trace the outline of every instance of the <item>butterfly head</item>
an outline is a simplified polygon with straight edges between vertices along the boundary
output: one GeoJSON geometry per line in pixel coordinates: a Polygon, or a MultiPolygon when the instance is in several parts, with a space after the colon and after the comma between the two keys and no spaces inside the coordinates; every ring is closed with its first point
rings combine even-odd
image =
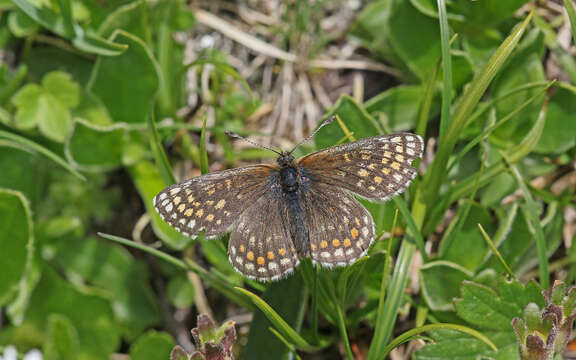
{"type": "Polygon", "coordinates": [[[291,152],[286,152],[284,151],[280,153],[278,159],[277,157],[277,162],[279,166],[284,167],[292,167],[294,164],[294,158],[291,154],[291,152]]]}

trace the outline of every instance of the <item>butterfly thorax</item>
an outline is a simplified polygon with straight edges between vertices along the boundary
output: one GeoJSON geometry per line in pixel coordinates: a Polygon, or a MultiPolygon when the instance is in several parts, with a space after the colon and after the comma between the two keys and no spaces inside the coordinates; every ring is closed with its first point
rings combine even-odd
{"type": "Polygon", "coordinates": [[[297,192],[299,188],[300,183],[298,170],[295,164],[294,159],[290,154],[284,153],[278,157],[277,162],[280,167],[279,172],[279,178],[282,189],[285,193],[289,193],[293,194],[297,192]]]}

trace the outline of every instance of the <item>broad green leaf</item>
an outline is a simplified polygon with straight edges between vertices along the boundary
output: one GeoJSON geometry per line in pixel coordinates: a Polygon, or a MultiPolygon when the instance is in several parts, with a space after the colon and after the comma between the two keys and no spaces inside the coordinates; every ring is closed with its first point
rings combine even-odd
{"type": "Polygon", "coordinates": [[[483,261],[489,250],[480,232],[478,231],[477,224],[481,224],[488,233],[492,233],[494,227],[490,212],[485,208],[475,203],[471,204],[467,201],[460,203],[456,217],[453,219],[441,242],[440,247],[443,254],[441,260],[452,262],[461,266],[471,271],[475,271],[483,261]],[[465,219],[462,219],[466,209],[470,204],[471,208],[465,219]]]}
{"type": "Polygon", "coordinates": [[[32,260],[34,249],[34,238],[30,207],[28,201],[21,192],[0,188],[0,230],[0,247],[2,250],[0,253],[0,262],[2,265],[2,270],[0,273],[0,304],[4,305],[17,293],[19,284],[32,260]]]}
{"type": "MultiPolygon", "coordinates": [[[[16,144],[12,147],[0,146],[0,175],[0,188],[8,188],[22,193],[32,204],[33,210],[43,196],[44,188],[46,185],[46,167],[42,162],[43,159],[34,154],[31,154],[27,149],[17,148],[16,144]]],[[[0,139],[3,134],[0,130],[0,139]]]]}
{"type": "Polygon", "coordinates": [[[247,290],[238,287],[235,289],[250,298],[253,303],[257,306],[265,317],[259,316],[253,320],[253,328],[248,340],[248,344],[252,343],[246,350],[245,356],[248,358],[258,358],[267,359],[269,354],[276,354],[273,358],[282,358],[287,355],[287,350],[280,340],[276,339],[273,334],[265,335],[264,330],[267,330],[270,324],[288,341],[298,349],[305,350],[313,350],[316,348],[311,345],[298,333],[302,322],[302,308],[304,304],[304,285],[298,276],[293,276],[287,279],[272,283],[269,288],[266,298],[274,305],[278,308],[277,312],[267,301],[247,290]],[[289,297],[286,296],[287,291],[293,295],[289,297]]]}
{"type": "Polygon", "coordinates": [[[79,100],[79,88],[77,84],[72,81],[69,74],[57,71],[45,75],[42,81],[42,86],[31,84],[25,85],[15,96],[13,101],[17,108],[15,123],[16,126],[23,129],[30,129],[37,125],[41,133],[50,139],[57,142],[64,142],[68,135],[71,129],[71,118],[69,109],[77,105],[79,100]]]}
{"type": "Polygon", "coordinates": [[[524,286],[517,281],[510,281],[501,278],[498,284],[498,292],[478,283],[466,282],[461,287],[461,297],[454,301],[457,313],[462,318],[472,325],[483,329],[483,334],[496,344],[499,350],[495,352],[482,342],[468,335],[461,334],[451,331],[440,331],[429,333],[435,342],[422,348],[415,354],[415,359],[437,360],[449,358],[456,358],[466,360],[475,360],[481,358],[491,358],[501,360],[519,359],[518,347],[511,323],[512,318],[520,316],[528,303],[533,302],[543,305],[543,300],[540,287],[534,282],[529,282],[524,286]]]}
{"type": "Polygon", "coordinates": [[[419,12],[409,1],[399,0],[382,0],[373,3],[366,7],[359,15],[353,29],[352,34],[360,39],[364,46],[368,47],[374,54],[402,67],[407,67],[413,73],[422,78],[431,71],[440,57],[440,44],[439,27],[437,21],[419,12]]]}
{"type": "Polygon", "coordinates": [[[128,167],[129,172],[136,187],[140,195],[148,213],[151,217],[151,224],[155,234],[169,247],[180,250],[185,248],[192,240],[178,232],[165,222],[161,220],[152,203],[152,198],[167,186],[162,179],[157,169],[149,162],[144,160],[128,167]]]}
{"type": "Polygon", "coordinates": [[[540,140],[534,149],[535,152],[547,154],[557,154],[565,152],[576,146],[576,92],[562,88],[558,88],[551,96],[549,100],[545,123],[540,140]]]}
{"type": "Polygon", "coordinates": [[[30,129],[34,128],[45,114],[42,108],[38,106],[39,99],[43,96],[43,90],[39,85],[33,84],[27,84],[18,91],[13,98],[13,102],[17,109],[15,120],[16,127],[23,129],[30,129]]]}
{"type": "Polygon", "coordinates": [[[430,309],[437,311],[448,311],[453,310],[452,300],[459,294],[459,288],[463,281],[472,279],[472,273],[468,270],[455,263],[444,261],[433,261],[422,266],[419,273],[422,287],[422,293],[430,309]]]}
{"type": "Polygon", "coordinates": [[[27,0],[13,0],[14,4],[16,5],[31,18],[49,30],[63,37],[71,40],[80,50],[92,53],[110,56],[121,54],[126,48],[126,46],[101,38],[82,28],[70,18],[69,9],[65,8],[61,10],[62,14],[59,14],[47,7],[43,6],[37,7],[27,0]],[[68,16],[62,16],[63,14],[68,16]]]}
{"type": "MultiPolygon", "coordinates": [[[[359,139],[367,137],[379,135],[380,133],[375,120],[364,110],[362,106],[358,104],[349,96],[342,96],[333,107],[325,116],[325,118],[334,115],[338,115],[348,130],[353,133],[354,139],[359,139]]],[[[318,149],[329,147],[335,144],[346,135],[343,130],[335,120],[332,124],[325,126],[315,138],[315,143],[318,149]]]]}
{"type": "Polygon", "coordinates": [[[114,122],[136,123],[144,123],[149,113],[152,109],[152,103],[156,95],[159,85],[158,67],[149,49],[143,41],[131,34],[118,30],[111,38],[116,41],[128,45],[128,49],[121,55],[113,57],[99,57],[94,68],[89,86],[89,90],[104,103],[110,115],[114,122]]]}
{"type": "Polygon", "coordinates": [[[80,344],[77,331],[74,325],[66,316],[59,314],[53,314],[48,317],[48,323],[46,339],[45,343],[43,345],[43,351],[44,359],[49,360],[74,360],[78,358],[80,344]]]}
{"type": "MultiPolygon", "coordinates": [[[[424,95],[424,90],[421,86],[407,85],[400,85],[389,89],[372,98],[365,103],[366,111],[376,118],[383,118],[387,128],[391,129],[393,132],[404,131],[415,128],[418,115],[418,107],[424,95]]],[[[433,101],[430,117],[435,117],[439,111],[438,101],[433,101]]]]}
{"type": "Polygon", "coordinates": [[[6,103],[21,86],[25,79],[28,74],[28,66],[23,64],[19,65],[16,69],[12,69],[12,66],[9,67],[5,62],[3,65],[0,65],[0,104],[2,105],[6,103]]]}
{"type": "Polygon", "coordinates": [[[38,108],[37,112],[41,115],[38,120],[38,126],[41,133],[51,140],[58,142],[64,142],[68,135],[71,129],[72,123],[70,114],[67,108],[55,97],[49,93],[45,93],[38,98],[38,102],[34,105],[38,108]]]}
{"type": "MultiPolygon", "coordinates": [[[[519,45],[519,50],[513,55],[494,81],[491,90],[492,96],[499,97],[526,83],[546,81],[546,77],[541,59],[544,47],[542,34],[534,30],[527,33],[525,38],[519,45]]],[[[517,114],[514,119],[501,126],[492,133],[491,140],[499,143],[502,148],[521,141],[537,118],[539,109],[543,106],[544,98],[539,98],[517,114]]],[[[504,98],[495,103],[496,116],[500,118],[513,111],[532,96],[540,92],[539,88],[531,88],[510,97],[504,98]]]]}
{"type": "Polygon", "coordinates": [[[122,159],[124,147],[127,139],[127,132],[125,124],[117,124],[110,126],[102,126],[94,125],[83,119],[79,118],[75,118],[71,136],[68,139],[66,143],[66,154],[69,161],[78,167],[86,170],[99,171],[115,168],[122,165],[122,159]]]}
{"type": "Polygon", "coordinates": [[[173,305],[178,308],[188,308],[192,306],[194,302],[194,296],[195,290],[193,285],[190,280],[185,274],[181,274],[172,278],[168,283],[166,290],[166,294],[168,298],[173,305]]]}
{"type": "Polygon", "coordinates": [[[293,344],[298,348],[302,346],[308,346],[305,341],[298,333],[302,325],[305,303],[305,287],[300,278],[297,274],[289,278],[271,284],[264,293],[262,298],[257,297],[245,290],[237,288],[243,293],[250,296],[251,300],[261,309],[255,311],[251,325],[247,344],[243,354],[248,359],[290,359],[290,353],[287,347],[269,330],[272,326],[280,332],[289,343],[293,344]],[[287,292],[293,296],[286,296],[287,292]]]}
{"type": "Polygon", "coordinates": [[[446,359],[471,360],[485,359],[504,360],[520,360],[516,338],[512,330],[508,331],[498,331],[482,332],[486,337],[496,345],[499,351],[496,353],[486,344],[468,334],[464,334],[453,330],[440,330],[426,333],[433,342],[419,349],[414,356],[414,360],[442,360],[446,359]]]}
{"type": "Polygon", "coordinates": [[[473,336],[479,340],[483,341],[485,344],[490,346],[493,350],[497,351],[496,346],[485,336],[481,333],[477,331],[467,327],[460,325],[456,324],[442,323],[436,323],[414,328],[405,332],[397,337],[389,344],[387,346],[384,352],[387,357],[390,351],[399,345],[408,341],[420,333],[425,332],[436,330],[447,330],[458,331],[473,336]]]}
{"type": "Polygon", "coordinates": [[[80,98],[80,88],[78,84],[72,80],[71,74],[59,71],[52,71],[42,78],[42,85],[45,90],[51,94],[62,104],[68,108],[72,108],[78,105],[80,98]]]}
{"type": "Polygon", "coordinates": [[[133,338],[149,327],[157,325],[161,319],[159,307],[154,297],[154,293],[149,284],[148,272],[138,264],[136,260],[125,248],[91,238],[81,240],[73,238],[60,245],[55,262],[69,274],[103,290],[107,293],[113,295],[110,300],[117,320],[123,324],[126,332],[125,336],[133,338]],[[101,265],[105,263],[105,268],[101,265]]]}
{"type": "Polygon", "coordinates": [[[174,341],[171,335],[165,332],[158,332],[154,330],[151,330],[140,337],[130,348],[130,355],[132,360],[148,360],[169,359],[172,350],[175,345],[174,341]]]}
{"type": "Polygon", "coordinates": [[[8,14],[8,25],[12,33],[17,37],[25,37],[33,35],[38,29],[38,24],[32,19],[22,11],[16,10],[18,11],[13,11],[8,14]]]}
{"type": "Polygon", "coordinates": [[[34,333],[43,336],[48,324],[49,317],[53,314],[59,314],[68,318],[77,330],[80,344],[78,359],[97,360],[107,358],[116,350],[120,342],[118,325],[114,320],[112,306],[108,300],[87,290],[80,291],[70,283],[65,281],[49,266],[45,265],[42,272],[42,276],[33,293],[22,326],[16,328],[13,334],[13,339],[20,339],[34,333]],[[86,320],[89,313],[89,321],[86,320]]]}
{"type": "Polygon", "coordinates": [[[540,292],[539,286],[534,282],[530,282],[526,286],[522,286],[518,281],[509,281],[501,278],[497,291],[476,283],[470,282],[465,282],[461,288],[461,298],[455,299],[454,304],[458,315],[472,325],[485,329],[502,330],[512,330],[511,320],[515,317],[522,317],[522,313],[527,304],[531,302],[542,304],[543,298],[540,292]]]}
{"type": "Polygon", "coordinates": [[[414,209],[414,216],[417,223],[421,223],[426,215],[427,207],[431,207],[436,203],[439,193],[440,187],[446,177],[446,166],[463,128],[466,124],[469,116],[477,105],[487,88],[500,69],[516,47],[531,19],[530,14],[508,37],[495,52],[488,63],[476,76],[457,103],[455,107],[451,122],[448,126],[445,136],[439,141],[439,147],[434,160],[425,175],[423,181],[416,194],[414,209]]]}

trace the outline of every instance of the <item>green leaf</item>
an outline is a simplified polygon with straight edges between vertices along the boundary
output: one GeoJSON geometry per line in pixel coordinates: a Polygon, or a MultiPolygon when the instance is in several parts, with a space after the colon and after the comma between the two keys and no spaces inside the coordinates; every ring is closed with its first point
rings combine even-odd
{"type": "MultiPolygon", "coordinates": [[[[364,110],[362,106],[357,103],[349,96],[342,96],[328,113],[324,117],[324,119],[337,114],[342,120],[346,127],[353,133],[353,138],[358,139],[373,136],[380,134],[375,120],[364,110]]],[[[319,135],[315,137],[315,145],[320,149],[332,146],[346,135],[343,129],[335,122],[324,127],[319,135]]]]}
{"type": "Polygon", "coordinates": [[[361,40],[362,44],[374,53],[400,67],[405,67],[422,79],[432,70],[440,56],[440,44],[439,27],[436,20],[422,14],[408,1],[401,0],[382,0],[369,5],[361,12],[355,25],[352,33],[361,40]]]}
{"type": "Polygon", "coordinates": [[[71,129],[71,118],[69,109],[77,105],[79,100],[79,88],[77,84],[72,81],[70,76],[66,73],[55,71],[44,76],[42,83],[42,87],[34,84],[26,84],[15,96],[13,101],[17,108],[16,121],[15,125],[20,128],[25,129],[30,129],[37,125],[42,133],[48,138],[57,142],[64,142],[71,129]]]}
{"type": "Polygon", "coordinates": [[[446,169],[448,161],[461,134],[462,130],[466,124],[469,116],[472,112],[478,103],[492,80],[496,75],[516,47],[530,21],[532,15],[529,15],[508,37],[495,52],[484,68],[480,71],[467,89],[457,103],[455,107],[452,119],[446,131],[446,136],[440,139],[439,146],[436,156],[431,166],[426,173],[421,186],[417,190],[414,208],[414,216],[417,223],[422,222],[426,213],[426,207],[430,208],[436,203],[440,187],[446,176],[446,169]]]}
{"type": "MultiPolygon", "coordinates": [[[[15,144],[14,148],[15,147],[21,150],[32,152],[37,152],[45,156],[59,165],[81,180],[85,180],[84,176],[82,175],[63,159],[63,158],[44,147],[23,137],[7,132],[0,130],[0,138],[8,139],[15,144]]],[[[31,177],[27,179],[22,178],[21,181],[32,181],[36,183],[39,181],[35,177],[31,177]]],[[[3,172],[4,176],[6,177],[7,172],[3,172]]],[[[30,168],[34,169],[38,167],[35,166],[30,168]]],[[[0,180],[0,186],[2,183],[0,180]]],[[[19,167],[22,169],[22,166],[19,167]]]]}
{"type": "Polygon", "coordinates": [[[576,94],[574,91],[560,87],[553,93],[549,99],[545,125],[540,139],[533,151],[546,154],[559,154],[567,151],[576,145],[576,115],[576,94]]]}
{"type": "Polygon", "coordinates": [[[68,108],[72,108],[77,106],[80,100],[80,88],[78,84],[72,80],[71,75],[65,72],[58,71],[54,71],[47,74],[42,80],[42,85],[45,90],[50,93],[62,104],[68,108]]]}
{"type": "Polygon", "coordinates": [[[22,11],[16,10],[18,11],[13,11],[8,14],[8,25],[12,34],[17,37],[25,37],[33,35],[38,29],[38,24],[32,19],[22,11]]]}
{"type": "Polygon", "coordinates": [[[467,201],[461,202],[456,215],[448,229],[445,233],[440,245],[440,250],[443,255],[441,259],[457,264],[471,271],[475,271],[483,261],[489,249],[477,227],[478,222],[490,233],[494,230],[491,214],[487,208],[483,207],[476,203],[471,204],[467,201]],[[461,218],[466,214],[465,210],[468,205],[472,206],[465,219],[461,218]],[[461,222],[461,226],[456,225],[461,222]]]}
{"type": "Polygon", "coordinates": [[[61,279],[52,268],[46,265],[42,271],[42,276],[33,293],[22,326],[15,329],[14,337],[19,338],[30,333],[42,333],[47,328],[50,315],[57,314],[67,317],[77,330],[80,344],[78,359],[101,359],[108,358],[117,348],[120,342],[120,337],[118,331],[118,325],[115,321],[111,305],[108,300],[87,290],[79,291],[72,284],[61,279]],[[90,314],[88,322],[86,314],[90,314]]]}
{"type": "Polygon", "coordinates": [[[160,218],[152,203],[152,198],[167,186],[161,177],[157,169],[148,161],[143,160],[128,167],[129,172],[140,195],[148,213],[151,217],[151,223],[154,233],[168,246],[174,249],[184,249],[192,240],[178,232],[160,218]]]}
{"type": "Polygon", "coordinates": [[[68,273],[109,293],[115,295],[110,299],[117,320],[123,324],[129,337],[134,337],[149,327],[157,325],[161,319],[159,307],[154,296],[154,292],[149,285],[149,277],[147,272],[126,249],[120,246],[100,241],[94,238],[82,239],[73,238],[59,245],[58,256],[54,259],[56,263],[68,273]],[[102,263],[106,263],[106,268],[102,269],[102,263]]]}
{"type": "Polygon", "coordinates": [[[564,0],[564,4],[568,15],[571,26],[572,36],[573,36],[573,40],[576,44],[576,10],[572,1],[570,0],[564,0]]]}
{"type": "MultiPolygon", "coordinates": [[[[400,85],[389,89],[372,98],[365,103],[366,111],[376,118],[385,115],[386,126],[394,132],[400,131],[404,131],[415,128],[418,115],[418,105],[422,100],[424,92],[421,86],[407,85],[400,85]]],[[[430,117],[435,117],[439,111],[439,106],[438,101],[433,101],[430,113],[430,117]]]]}
{"type": "MultiPolygon", "coordinates": [[[[316,349],[315,347],[311,345],[277,312],[264,300],[250,291],[238,287],[235,289],[251,299],[254,304],[258,307],[283,337],[297,348],[301,350],[312,351],[316,349]]],[[[277,340],[282,348],[284,345],[278,340],[277,340]]],[[[283,290],[280,294],[285,294],[283,290]]],[[[280,282],[276,282],[275,284],[280,284],[280,282]]],[[[262,355],[267,354],[263,352],[262,355]]]]}
{"type": "Polygon", "coordinates": [[[139,338],[130,348],[130,355],[132,360],[148,360],[169,359],[172,350],[175,345],[174,341],[171,335],[165,332],[158,332],[154,330],[151,330],[139,338]]]}
{"type": "Polygon", "coordinates": [[[38,126],[41,133],[51,140],[58,142],[64,142],[71,129],[71,117],[68,109],[53,96],[50,94],[46,93],[38,98],[38,103],[34,105],[38,108],[38,113],[43,115],[38,120],[38,126]]]}
{"type": "Polygon", "coordinates": [[[69,162],[82,169],[94,171],[99,171],[111,169],[122,165],[123,150],[126,142],[127,134],[126,126],[123,124],[117,124],[110,126],[101,126],[95,125],[81,118],[75,118],[72,132],[65,145],[66,153],[69,162]]]}
{"type": "MultiPolygon", "coordinates": [[[[90,30],[84,30],[77,24],[72,22],[69,13],[67,18],[57,13],[46,7],[37,7],[27,0],[13,0],[14,4],[21,10],[41,25],[53,32],[65,38],[70,39],[79,49],[84,51],[108,56],[119,55],[126,49],[125,45],[115,43],[99,37],[91,33],[90,30]]],[[[64,13],[66,13],[66,6],[64,6],[64,13]]]]}
{"type": "Polygon", "coordinates": [[[94,68],[91,80],[88,86],[89,90],[102,101],[114,122],[137,123],[144,123],[149,113],[152,109],[152,103],[158,90],[159,84],[158,66],[155,61],[151,52],[143,41],[131,34],[118,30],[111,38],[130,47],[121,55],[113,57],[99,57],[94,68]]]}
{"type": "Polygon", "coordinates": [[[48,317],[48,323],[46,339],[45,343],[43,345],[43,351],[44,359],[49,360],[74,360],[78,358],[80,343],[77,331],[73,323],[66,316],[59,314],[53,314],[48,317]]]}
{"type": "Polygon", "coordinates": [[[498,284],[498,292],[483,285],[465,281],[461,289],[461,298],[455,299],[454,304],[458,315],[470,324],[483,329],[483,334],[487,337],[498,347],[499,351],[495,352],[482,342],[468,335],[459,334],[452,331],[438,331],[429,333],[435,342],[422,348],[416,353],[415,359],[427,360],[453,358],[468,360],[473,360],[481,358],[491,358],[501,360],[519,359],[518,346],[511,323],[513,317],[521,317],[524,309],[531,301],[542,305],[544,300],[541,294],[541,290],[535,282],[530,282],[523,286],[519,281],[511,281],[501,278],[498,284]]]}
{"type": "Polygon", "coordinates": [[[517,342],[515,337],[513,331],[500,331],[482,332],[492,343],[496,345],[499,350],[496,354],[489,346],[470,335],[452,330],[440,330],[427,333],[431,337],[432,343],[421,348],[414,355],[414,360],[442,360],[446,359],[471,360],[485,359],[504,360],[520,360],[517,342]]]}
{"type": "Polygon", "coordinates": [[[462,285],[461,292],[461,298],[455,299],[454,304],[458,315],[469,323],[476,326],[486,329],[501,330],[512,330],[511,320],[515,317],[522,317],[522,313],[526,305],[530,302],[542,303],[543,297],[537,292],[538,286],[534,283],[529,283],[525,287],[516,281],[501,280],[499,284],[499,293],[483,285],[470,282],[466,282],[462,285]]]}
{"type": "Polygon", "coordinates": [[[17,112],[15,118],[15,125],[21,129],[29,129],[33,128],[37,125],[44,114],[38,104],[43,94],[43,90],[39,85],[33,84],[26,84],[14,95],[13,100],[14,105],[17,107],[17,112]]]}
{"type": "Polygon", "coordinates": [[[186,275],[182,274],[174,277],[169,281],[167,286],[166,293],[168,298],[173,305],[178,308],[188,308],[192,306],[194,302],[194,296],[195,290],[193,285],[189,279],[186,275]]]}
{"type": "MultiPolygon", "coordinates": [[[[289,278],[270,284],[263,295],[263,299],[252,301],[262,310],[256,310],[252,321],[248,338],[248,342],[244,350],[243,355],[248,359],[286,359],[289,355],[289,349],[269,330],[273,326],[279,330],[277,323],[270,318],[270,314],[264,311],[257,302],[264,302],[272,306],[278,311],[277,315],[286,320],[288,326],[299,332],[302,325],[305,305],[306,304],[305,287],[300,278],[297,274],[289,278]],[[286,296],[287,292],[293,296],[286,296]]],[[[289,343],[293,343],[293,337],[283,338],[289,343]]]]}
{"type": "Polygon", "coordinates": [[[472,273],[466,269],[457,264],[445,261],[433,261],[422,266],[419,272],[422,289],[422,294],[431,309],[437,311],[449,311],[454,309],[452,301],[459,294],[458,290],[463,281],[472,279],[472,273]]]}
{"type": "Polygon", "coordinates": [[[0,231],[0,263],[2,263],[2,270],[0,273],[0,305],[4,305],[16,294],[20,282],[31,263],[34,251],[34,242],[33,227],[28,200],[25,197],[21,192],[0,188],[0,227],[3,231],[0,231]]]}
{"type": "Polygon", "coordinates": [[[494,351],[498,350],[494,344],[485,336],[481,333],[477,331],[467,327],[455,324],[437,323],[414,328],[400,335],[396,338],[389,344],[387,346],[384,353],[387,357],[390,351],[399,345],[408,341],[415,336],[422,332],[443,329],[457,331],[468,334],[473,336],[479,340],[483,341],[486,345],[490,346],[494,351]]]}

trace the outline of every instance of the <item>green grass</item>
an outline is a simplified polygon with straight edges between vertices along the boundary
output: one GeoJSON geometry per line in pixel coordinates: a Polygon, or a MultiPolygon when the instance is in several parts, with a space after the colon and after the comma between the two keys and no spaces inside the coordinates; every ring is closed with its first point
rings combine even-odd
{"type": "MultiPolygon", "coordinates": [[[[17,0],[2,5],[0,36],[6,60],[0,67],[0,303],[4,325],[0,332],[0,351],[13,344],[21,355],[36,347],[49,359],[103,359],[122,352],[136,359],[169,358],[169,350],[189,337],[198,313],[211,313],[219,324],[237,315],[235,354],[239,359],[384,359],[395,348],[412,359],[491,357],[521,359],[513,327],[531,319],[535,303],[542,310],[547,304],[541,293],[558,280],[574,285],[574,251],[567,236],[576,197],[570,182],[576,150],[576,104],[574,36],[569,44],[559,33],[567,25],[576,35],[574,3],[564,0],[567,17],[555,8],[521,0],[496,2],[380,0],[352,12],[339,3],[321,2],[311,7],[301,0],[272,17],[257,8],[238,16],[230,9],[209,10],[225,22],[215,24],[182,1],[159,2],[137,1],[119,6],[95,1],[60,0],[38,7],[37,1],[17,0]],[[304,260],[293,276],[268,285],[249,280],[234,271],[227,257],[228,234],[216,240],[186,238],[163,221],[155,211],[151,199],[164,187],[189,177],[256,162],[273,162],[274,153],[243,146],[223,133],[228,130],[288,149],[330,115],[338,120],[322,128],[313,140],[295,150],[298,156],[334,145],[389,132],[414,131],[426,140],[426,156],[414,164],[422,170],[405,194],[386,203],[362,202],[374,217],[378,239],[366,257],[343,269],[317,269],[304,260]],[[406,342],[421,339],[427,344],[407,354],[406,342]],[[361,45],[353,57],[347,55],[352,43],[361,45]],[[214,49],[200,46],[214,40],[214,49]],[[333,59],[339,46],[342,59],[333,59]]],[[[558,285],[555,299],[568,288],[558,285]]]]}

